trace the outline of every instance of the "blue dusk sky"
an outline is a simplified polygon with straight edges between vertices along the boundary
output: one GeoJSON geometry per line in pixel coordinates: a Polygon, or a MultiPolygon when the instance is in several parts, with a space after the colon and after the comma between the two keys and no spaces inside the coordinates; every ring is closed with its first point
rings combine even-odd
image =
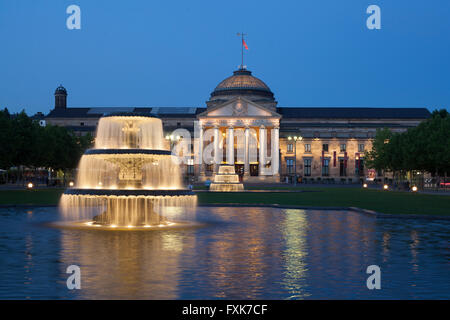
{"type": "Polygon", "coordinates": [[[68,105],[74,107],[109,106],[204,106],[215,86],[234,71],[241,62],[241,43],[236,33],[242,31],[248,33],[245,63],[254,75],[267,83],[281,106],[420,107],[450,109],[450,1],[363,0],[227,1],[205,0],[162,1],[144,0],[111,1],[101,0],[0,0],[0,107],[15,112],[25,109],[29,115],[39,111],[48,113],[54,104],[53,92],[60,83],[68,89],[68,105]],[[73,3],[81,8],[81,30],[69,30],[66,26],[66,8],[73,3]],[[381,30],[370,30],[366,27],[367,7],[373,3],[381,8],[381,30]]]}

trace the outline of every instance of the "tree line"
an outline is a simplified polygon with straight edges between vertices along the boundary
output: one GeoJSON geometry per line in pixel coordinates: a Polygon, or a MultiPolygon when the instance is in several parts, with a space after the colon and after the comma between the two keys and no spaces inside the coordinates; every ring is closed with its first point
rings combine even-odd
{"type": "Polygon", "coordinates": [[[81,156],[84,152],[92,143],[93,139],[91,135],[77,136],[74,132],[63,127],[51,125],[41,126],[38,121],[31,118],[23,111],[16,114],[11,114],[6,108],[0,111],[0,169],[7,170],[12,167],[19,167],[24,166],[30,168],[37,168],[41,167],[50,168],[57,170],[75,169],[81,156]]]}
{"type": "Polygon", "coordinates": [[[394,177],[403,176],[408,172],[417,171],[426,171],[436,177],[445,177],[449,176],[450,170],[450,114],[444,109],[434,111],[429,119],[422,122],[417,126],[400,133],[385,129],[378,130],[371,151],[366,152],[365,157],[367,167],[382,171],[393,172],[394,177]]]}

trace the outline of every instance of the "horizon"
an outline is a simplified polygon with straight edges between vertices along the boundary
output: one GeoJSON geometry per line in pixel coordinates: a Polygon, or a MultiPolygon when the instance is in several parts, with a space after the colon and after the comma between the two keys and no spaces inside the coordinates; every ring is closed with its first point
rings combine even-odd
{"type": "Polygon", "coordinates": [[[219,3],[191,2],[150,3],[143,1],[128,3],[112,3],[102,0],[94,3],[84,0],[75,2],[81,9],[81,30],[68,30],[66,26],[66,9],[73,1],[48,0],[39,2],[25,0],[20,2],[7,1],[0,4],[0,42],[5,49],[0,52],[1,67],[5,76],[0,79],[0,107],[16,113],[24,109],[29,116],[39,112],[46,114],[54,107],[54,91],[60,83],[68,90],[68,107],[81,107],[85,108],[121,106],[186,107],[205,108],[210,94],[220,81],[231,75],[241,62],[241,42],[236,33],[242,31],[248,34],[245,40],[249,48],[245,53],[245,63],[255,76],[265,82],[275,95],[279,107],[350,108],[426,108],[431,112],[437,109],[450,110],[448,83],[450,46],[446,38],[450,24],[444,13],[450,4],[440,0],[426,6],[418,2],[402,1],[375,1],[381,8],[382,29],[369,31],[365,25],[367,6],[372,3],[353,0],[340,4],[329,0],[318,3],[311,1],[287,1],[275,4],[269,1],[250,1],[245,4],[232,0],[225,7],[219,3]],[[238,7],[245,13],[245,19],[235,13],[238,7]]]}

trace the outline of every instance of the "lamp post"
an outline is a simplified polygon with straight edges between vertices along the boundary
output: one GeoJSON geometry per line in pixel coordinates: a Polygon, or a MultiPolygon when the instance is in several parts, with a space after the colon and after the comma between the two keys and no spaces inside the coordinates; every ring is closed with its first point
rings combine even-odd
{"type": "Polygon", "coordinates": [[[173,146],[175,142],[175,141],[179,141],[181,138],[181,137],[177,135],[176,137],[173,135],[166,135],[166,140],[168,140],[170,145],[170,150],[172,150],[173,146]]]}
{"type": "Polygon", "coordinates": [[[294,140],[294,185],[297,185],[297,177],[296,154],[296,145],[297,141],[301,141],[302,139],[302,137],[300,136],[293,136],[295,137],[288,136],[288,139],[289,141],[294,140]]]}

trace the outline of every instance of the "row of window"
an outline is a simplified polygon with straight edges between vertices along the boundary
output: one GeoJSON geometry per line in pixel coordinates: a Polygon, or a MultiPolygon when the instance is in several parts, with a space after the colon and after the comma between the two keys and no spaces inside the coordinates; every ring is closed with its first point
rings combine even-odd
{"type": "MultiPolygon", "coordinates": [[[[355,162],[355,175],[360,176],[364,175],[364,159],[356,159],[355,162]]],[[[304,163],[303,176],[311,176],[311,169],[312,159],[304,159],[304,163]]],[[[330,172],[329,168],[330,166],[330,159],[323,159],[322,166],[322,176],[329,176],[330,172]]],[[[344,159],[339,159],[339,168],[340,176],[347,176],[347,167],[344,159]]],[[[295,173],[294,159],[286,159],[287,174],[291,174],[295,173]]]]}
{"type": "MultiPolygon", "coordinates": [[[[304,144],[304,152],[306,153],[310,153],[311,151],[311,144],[304,144]]],[[[288,143],[287,146],[287,152],[294,152],[294,144],[292,143],[288,143]]],[[[362,142],[361,144],[358,144],[358,152],[364,152],[365,150],[365,146],[362,142]]],[[[346,143],[342,143],[341,145],[340,143],[340,152],[344,152],[347,150],[346,147],[346,143]]],[[[329,144],[324,144],[322,145],[322,149],[324,152],[328,152],[329,150],[329,144]]]]}

